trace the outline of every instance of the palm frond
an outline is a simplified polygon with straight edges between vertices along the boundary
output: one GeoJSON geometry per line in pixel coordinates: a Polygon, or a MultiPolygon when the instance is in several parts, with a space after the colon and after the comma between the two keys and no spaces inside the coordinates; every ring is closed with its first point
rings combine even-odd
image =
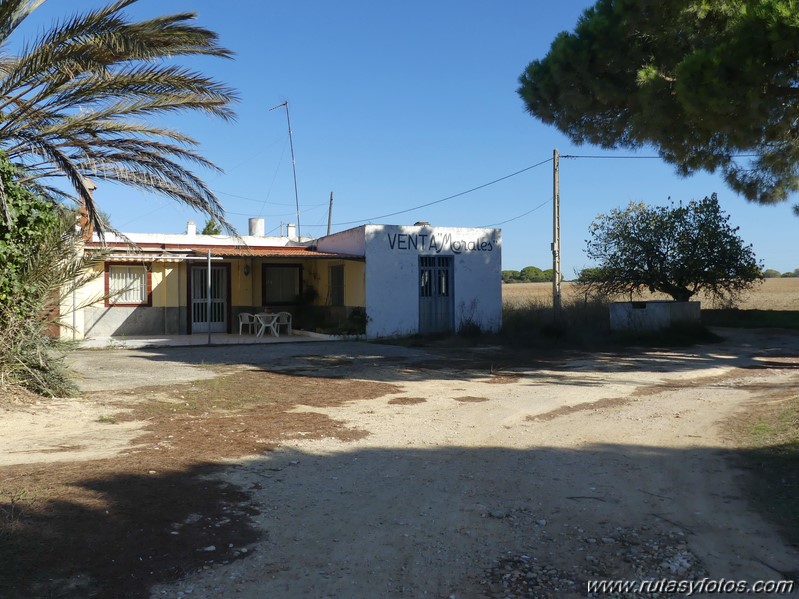
{"type": "Polygon", "coordinates": [[[17,27],[28,15],[46,0],[4,0],[0,5],[0,44],[2,44],[17,27]]]}
{"type": "Polygon", "coordinates": [[[74,161],[57,146],[51,143],[46,139],[34,136],[28,136],[26,140],[31,149],[31,153],[45,158],[53,164],[61,174],[67,178],[77,193],[81,204],[84,206],[93,225],[101,237],[103,232],[102,222],[99,217],[99,213],[95,204],[92,194],[87,185],[87,181],[74,161]]]}
{"type": "MultiPolygon", "coordinates": [[[[159,127],[151,119],[174,112],[203,112],[227,121],[236,117],[231,107],[238,99],[236,91],[198,72],[186,68],[162,63],[165,59],[179,56],[208,55],[230,59],[232,53],[220,45],[216,33],[194,24],[195,13],[180,13],[132,22],[123,11],[137,0],[118,0],[101,8],[65,18],[24,46],[16,57],[0,57],[0,146],[15,162],[28,166],[22,175],[27,185],[55,198],[63,199],[54,186],[36,182],[57,173],[68,180],[99,233],[104,228],[84,179],[97,176],[163,194],[203,211],[232,231],[215,196],[196,175],[183,165],[187,163],[212,170],[220,170],[198,152],[196,140],[176,130],[159,127]]],[[[3,0],[0,4],[0,43],[34,10],[42,0],[3,0]]]]}

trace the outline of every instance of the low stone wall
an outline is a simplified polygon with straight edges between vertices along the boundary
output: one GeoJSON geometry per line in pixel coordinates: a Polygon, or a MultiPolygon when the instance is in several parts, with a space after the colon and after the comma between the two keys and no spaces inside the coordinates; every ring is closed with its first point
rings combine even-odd
{"type": "Polygon", "coordinates": [[[656,331],[665,329],[676,324],[699,324],[701,320],[700,302],[660,301],[620,302],[614,302],[610,304],[610,327],[612,331],[656,331]]]}

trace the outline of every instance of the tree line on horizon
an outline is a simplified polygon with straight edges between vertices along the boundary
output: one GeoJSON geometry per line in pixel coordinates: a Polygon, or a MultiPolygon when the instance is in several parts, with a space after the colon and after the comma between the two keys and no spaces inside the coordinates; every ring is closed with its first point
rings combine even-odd
{"type": "MultiPolygon", "coordinates": [[[[501,270],[502,282],[507,284],[524,283],[536,283],[540,282],[551,283],[553,280],[553,270],[549,269],[543,270],[534,266],[527,266],[520,270],[501,270]]],[[[779,270],[769,268],[764,270],[762,273],[763,278],[799,278],[799,268],[781,273],[779,270]]],[[[580,277],[597,269],[589,267],[580,271],[580,277]]]]}
{"type": "Polygon", "coordinates": [[[794,278],[799,277],[799,268],[797,268],[792,271],[781,273],[777,270],[773,269],[767,269],[763,271],[763,278],[794,278]]]}
{"type": "Polygon", "coordinates": [[[519,270],[501,270],[502,283],[523,283],[546,282],[553,282],[554,270],[550,269],[543,270],[534,266],[527,266],[519,270]]]}

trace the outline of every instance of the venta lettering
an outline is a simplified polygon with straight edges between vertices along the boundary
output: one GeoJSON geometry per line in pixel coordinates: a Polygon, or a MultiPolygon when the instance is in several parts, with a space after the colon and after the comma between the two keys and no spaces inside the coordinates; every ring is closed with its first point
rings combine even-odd
{"type": "Polygon", "coordinates": [[[414,234],[392,233],[386,235],[390,250],[402,250],[431,251],[437,253],[445,251],[457,254],[465,252],[483,251],[488,252],[493,251],[496,242],[490,239],[472,240],[453,240],[451,234],[438,235],[432,234],[414,234]]]}

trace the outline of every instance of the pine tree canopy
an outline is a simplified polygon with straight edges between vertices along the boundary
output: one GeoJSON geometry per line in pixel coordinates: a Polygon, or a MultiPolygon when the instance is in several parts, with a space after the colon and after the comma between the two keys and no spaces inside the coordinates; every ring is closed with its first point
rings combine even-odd
{"type": "Polygon", "coordinates": [[[720,171],[731,188],[752,201],[767,204],[782,202],[799,189],[799,3],[795,0],[600,0],[581,16],[573,33],[559,33],[545,58],[531,62],[520,78],[519,92],[530,114],[558,128],[576,143],[592,143],[607,149],[654,147],[663,159],[675,165],[681,176],[700,171],[720,171]]]}

